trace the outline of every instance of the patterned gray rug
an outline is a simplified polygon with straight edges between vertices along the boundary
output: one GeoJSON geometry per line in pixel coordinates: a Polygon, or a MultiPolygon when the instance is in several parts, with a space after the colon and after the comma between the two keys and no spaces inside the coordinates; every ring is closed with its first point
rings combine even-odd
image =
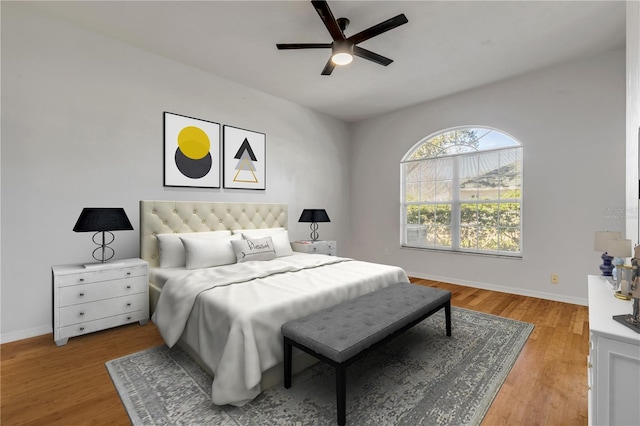
{"type": "MultiPolygon", "coordinates": [[[[530,324],[453,307],[453,336],[447,339],[444,328],[444,312],[440,311],[349,367],[347,371],[347,425],[479,425],[534,327],[530,324]]],[[[244,407],[216,406],[210,402],[211,377],[204,373],[183,351],[160,346],[107,362],[106,366],[133,425],[260,425],[336,425],[335,388],[335,369],[319,363],[293,377],[292,387],[288,390],[281,385],[268,389],[244,407]]]]}

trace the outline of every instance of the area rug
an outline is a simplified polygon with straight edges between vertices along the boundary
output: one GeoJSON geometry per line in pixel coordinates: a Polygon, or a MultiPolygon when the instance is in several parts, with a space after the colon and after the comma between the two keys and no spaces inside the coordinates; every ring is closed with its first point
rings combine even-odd
{"type": "MultiPolygon", "coordinates": [[[[452,312],[453,332],[451,338],[445,335],[444,312],[440,311],[350,366],[347,370],[347,425],[479,425],[512,367],[533,328],[531,324],[453,307],[452,312]]],[[[241,407],[213,405],[210,400],[212,378],[179,349],[160,346],[110,361],[105,364],[133,425],[219,425],[223,426],[274,425],[336,425],[335,370],[322,362],[292,377],[292,387],[286,390],[281,384],[268,389],[251,402],[241,407]]]]}

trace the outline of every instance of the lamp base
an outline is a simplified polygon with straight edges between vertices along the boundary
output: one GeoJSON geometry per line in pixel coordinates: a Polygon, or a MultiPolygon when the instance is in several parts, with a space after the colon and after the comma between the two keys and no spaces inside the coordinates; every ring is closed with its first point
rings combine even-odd
{"type": "Polygon", "coordinates": [[[108,246],[116,239],[112,232],[108,231],[98,231],[93,235],[92,240],[95,244],[99,246],[93,251],[92,256],[94,259],[102,263],[104,263],[114,257],[115,253],[114,249],[108,246]],[[110,234],[110,241],[106,242],[105,234],[110,234]],[[102,238],[101,242],[96,241],[96,237],[100,235],[101,234],[102,238]],[[97,255],[100,254],[100,257],[97,255]]]}
{"type": "Polygon", "coordinates": [[[316,222],[312,222],[310,226],[311,231],[310,235],[311,241],[317,241],[319,237],[319,235],[317,231],[318,229],[318,225],[316,222]]]}
{"type": "Polygon", "coordinates": [[[602,254],[601,259],[603,260],[603,264],[599,267],[602,273],[602,276],[608,276],[606,277],[612,276],[612,273],[614,266],[612,263],[613,257],[606,252],[602,254]]]}

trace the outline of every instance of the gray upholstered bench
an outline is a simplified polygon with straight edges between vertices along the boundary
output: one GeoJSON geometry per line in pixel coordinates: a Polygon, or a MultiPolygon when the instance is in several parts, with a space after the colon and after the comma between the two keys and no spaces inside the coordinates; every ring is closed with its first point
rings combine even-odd
{"type": "Polygon", "coordinates": [[[374,348],[408,329],[444,307],[446,322],[446,335],[451,337],[451,292],[444,290],[406,283],[399,283],[364,295],[318,312],[283,324],[281,329],[284,340],[284,387],[290,389],[292,369],[292,346],[296,347],[335,367],[338,425],[343,426],[346,422],[346,367],[374,348]]]}

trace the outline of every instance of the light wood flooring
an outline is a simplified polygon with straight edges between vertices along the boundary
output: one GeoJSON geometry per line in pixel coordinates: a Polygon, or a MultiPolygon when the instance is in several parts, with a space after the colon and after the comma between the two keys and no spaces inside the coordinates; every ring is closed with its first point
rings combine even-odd
{"type": "MultiPolygon", "coordinates": [[[[1,345],[0,384],[0,423],[5,426],[16,425],[129,425],[129,420],[104,365],[106,361],[158,345],[163,343],[155,326],[150,322],[144,326],[134,324],[70,339],[66,346],[56,347],[50,334],[1,345]]],[[[424,280],[414,279],[415,283],[451,290],[453,305],[535,324],[535,328],[483,421],[483,426],[502,425],[587,425],[587,386],[586,359],[588,352],[588,307],[580,306],[424,280]]]]}

